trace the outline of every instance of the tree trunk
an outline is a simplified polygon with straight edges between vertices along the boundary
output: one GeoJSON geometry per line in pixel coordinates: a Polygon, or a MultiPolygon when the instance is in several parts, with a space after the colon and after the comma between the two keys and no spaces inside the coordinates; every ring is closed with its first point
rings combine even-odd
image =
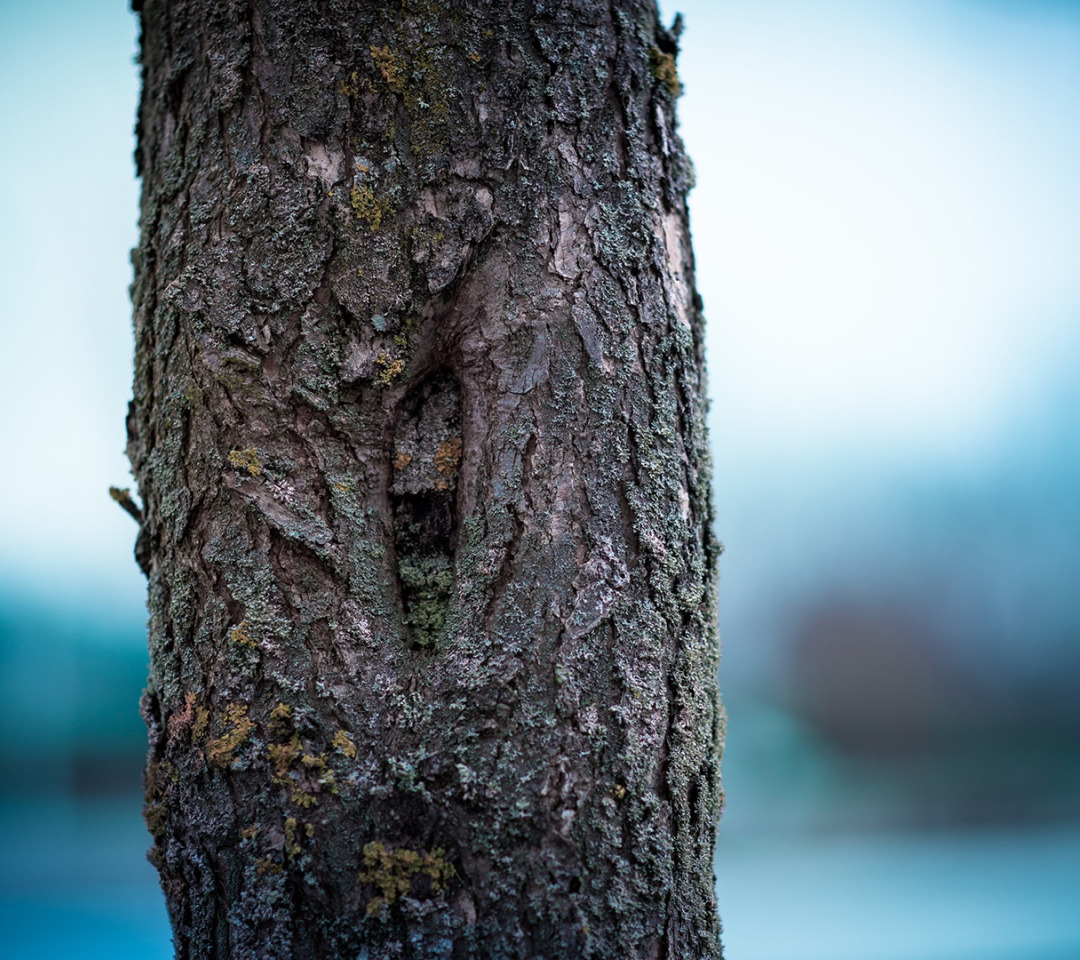
{"type": "Polygon", "coordinates": [[[143,706],[151,737],[145,810],[180,958],[719,958],[711,862],[720,801],[714,582],[700,303],[694,291],[685,199],[692,175],[674,127],[676,37],[659,25],[654,0],[457,0],[146,0],[141,11],[143,88],[136,153],[143,181],[141,245],[135,254],[136,371],[128,449],[144,503],[137,555],[149,578],[151,675],[143,706]]]}

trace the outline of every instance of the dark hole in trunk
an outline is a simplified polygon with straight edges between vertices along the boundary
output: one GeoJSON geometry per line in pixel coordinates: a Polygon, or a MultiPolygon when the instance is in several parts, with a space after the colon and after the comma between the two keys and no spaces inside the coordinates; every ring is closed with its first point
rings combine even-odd
{"type": "Polygon", "coordinates": [[[403,399],[392,451],[393,478],[390,495],[393,512],[395,553],[404,616],[414,648],[432,647],[443,629],[454,586],[454,554],[457,532],[456,501],[457,478],[462,454],[460,393],[457,383],[448,373],[439,373],[420,384],[403,399]]]}

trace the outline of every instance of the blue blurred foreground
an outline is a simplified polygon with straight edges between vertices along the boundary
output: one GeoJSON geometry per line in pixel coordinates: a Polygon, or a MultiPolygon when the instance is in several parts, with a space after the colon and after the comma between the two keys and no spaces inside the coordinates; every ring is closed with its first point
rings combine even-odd
{"type": "MultiPolygon", "coordinates": [[[[732,960],[1076,960],[1080,950],[1080,828],[944,835],[916,834],[747,837],[722,841],[717,859],[718,895],[726,915],[726,954],[732,960]]],[[[0,940],[6,960],[165,960],[172,956],[167,920],[152,868],[142,858],[148,839],[137,817],[137,798],[0,803],[0,828],[5,839],[0,864],[0,940]]]]}

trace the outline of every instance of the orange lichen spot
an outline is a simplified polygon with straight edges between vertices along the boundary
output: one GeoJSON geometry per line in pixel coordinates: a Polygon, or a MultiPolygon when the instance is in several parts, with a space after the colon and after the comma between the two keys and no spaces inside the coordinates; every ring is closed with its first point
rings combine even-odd
{"type": "Polygon", "coordinates": [[[457,436],[440,444],[435,455],[436,472],[452,477],[457,473],[462,456],[462,439],[457,436]]]}
{"type": "Polygon", "coordinates": [[[168,733],[168,742],[173,743],[187,730],[192,726],[195,716],[196,693],[188,692],[185,696],[183,707],[172,714],[167,721],[168,733]]]}

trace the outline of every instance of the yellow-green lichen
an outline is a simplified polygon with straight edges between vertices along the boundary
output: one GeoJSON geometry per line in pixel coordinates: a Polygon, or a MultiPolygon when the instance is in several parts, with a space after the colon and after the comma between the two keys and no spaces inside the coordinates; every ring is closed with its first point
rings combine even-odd
{"type": "Polygon", "coordinates": [[[297,838],[297,833],[298,821],[296,817],[287,817],[284,824],[285,830],[285,844],[284,851],[287,857],[292,857],[298,855],[302,850],[297,838]]]}
{"type": "Polygon", "coordinates": [[[302,808],[307,809],[317,804],[318,799],[314,794],[307,790],[300,787],[293,789],[290,795],[291,802],[302,808]]]}
{"type": "Polygon", "coordinates": [[[308,769],[314,772],[317,776],[318,785],[327,788],[332,794],[339,794],[339,789],[333,771],[329,766],[325,754],[314,755],[306,754],[301,757],[301,763],[308,769]]]}
{"type": "Polygon", "coordinates": [[[339,88],[342,95],[353,99],[359,95],[360,89],[358,71],[353,70],[347,80],[342,81],[339,88]]]}
{"type": "Polygon", "coordinates": [[[269,725],[271,733],[276,734],[286,732],[292,728],[292,710],[291,706],[283,702],[279,701],[275,707],[270,710],[269,717],[269,725]]]}
{"type": "Polygon", "coordinates": [[[237,644],[252,647],[257,647],[256,643],[249,634],[247,621],[243,621],[231,630],[229,636],[231,641],[237,644]]]}
{"type": "Polygon", "coordinates": [[[389,386],[404,372],[406,364],[402,358],[393,358],[384,353],[380,353],[374,360],[380,370],[375,379],[376,383],[381,386],[389,386]]]}
{"type": "MultiPolygon", "coordinates": [[[[448,93],[447,69],[451,69],[444,61],[446,54],[445,48],[423,44],[417,45],[403,39],[403,43],[410,43],[407,60],[389,44],[369,47],[370,55],[389,90],[401,97],[409,118],[408,130],[411,150],[416,156],[429,156],[444,149],[446,145],[446,128],[450,113],[448,93]]],[[[396,135],[396,127],[391,121],[384,133],[391,143],[396,135]]],[[[432,16],[440,16],[442,12],[432,9],[432,16]]]]}
{"type": "Polygon", "coordinates": [[[367,224],[372,232],[379,230],[382,225],[383,218],[389,214],[390,208],[388,201],[383,198],[377,198],[370,186],[353,186],[350,191],[350,205],[356,218],[367,224]]]}
{"type": "Polygon", "coordinates": [[[356,747],[354,742],[343,729],[339,729],[336,733],[332,741],[332,746],[341,752],[347,759],[355,759],[357,752],[356,747]]]}
{"type": "Polygon", "coordinates": [[[446,851],[440,848],[424,853],[405,848],[391,849],[381,842],[376,841],[365,845],[363,852],[363,868],[359,875],[360,882],[374,886],[378,893],[368,901],[366,911],[368,915],[377,914],[401,897],[410,894],[413,879],[418,875],[425,875],[430,879],[432,892],[440,893],[457,874],[453,865],[445,859],[446,851]]]}
{"type": "Polygon", "coordinates": [[[395,93],[401,94],[405,91],[404,78],[404,63],[385,46],[379,47],[373,45],[369,47],[371,56],[387,84],[395,93]]]}
{"type": "Polygon", "coordinates": [[[209,726],[210,712],[206,707],[200,706],[195,707],[195,715],[191,730],[191,738],[193,744],[197,744],[202,741],[206,734],[209,726]]]}
{"type": "Polygon", "coordinates": [[[655,78],[665,86],[672,96],[677,97],[682,93],[682,87],[677,74],[676,60],[673,54],[663,52],[657,46],[649,49],[649,58],[651,70],[655,78]]]}
{"type": "MultiPolygon", "coordinates": [[[[302,849],[299,841],[301,830],[300,821],[295,817],[287,817],[284,823],[285,841],[284,851],[287,858],[291,858],[300,854],[302,849]]],[[[308,839],[313,838],[315,829],[313,824],[309,822],[304,822],[302,832],[308,839]]]]}
{"type": "Polygon", "coordinates": [[[287,782],[289,769],[294,760],[302,753],[298,735],[294,735],[289,743],[270,743],[267,747],[267,754],[273,769],[273,778],[278,782],[287,782]]]}
{"type": "Polygon", "coordinates": [[[228,461],[235,469],[246,469],[252,477],[259,476],[262,471],[262,464],[254,447],[250,447],[242,450],[234,449],[228,455],[228,461]]]}
{"type": "Polygon", "coordinates": [[[247,705],[231,703],[226,708],[223,725],[228,728],[221,736],[209,742],[206,748],[207,759],[210,764],[222,768],[229,766],[233,761],[235,752],[249,737],[254,727],[254,723],[247,715],[247,705]]]}
{"type": "Polygon", "coordinates": [[[272,859],[266,858],[258,858],[255,862],[256,873],[260,876],[268,874],[272,875],[281,873],[283,869],[281,865],[272,859]]]}

